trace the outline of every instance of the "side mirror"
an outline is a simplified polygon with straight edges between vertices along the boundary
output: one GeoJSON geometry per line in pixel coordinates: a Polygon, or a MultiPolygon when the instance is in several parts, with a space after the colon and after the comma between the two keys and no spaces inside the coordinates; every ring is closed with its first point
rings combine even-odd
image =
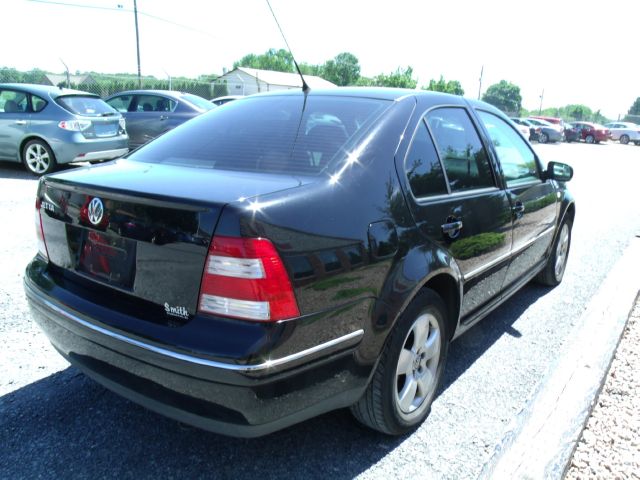
{"type": "Polygon", "coordinates": [[[566,164],[552,161],[548,163],[546,174],[546,178],[555,180],[561,182],[567,182],[571,180],[573,176],[573,168],[566,164]]]}

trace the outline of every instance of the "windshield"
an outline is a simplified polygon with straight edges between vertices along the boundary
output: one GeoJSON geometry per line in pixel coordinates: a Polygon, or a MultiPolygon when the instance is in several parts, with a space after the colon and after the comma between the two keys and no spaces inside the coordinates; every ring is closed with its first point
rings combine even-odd
{"type": "Polygon", "coordinates": [[[223,108],[217,108],[184,124],[131,154],[130,159],[143,162],[176,164],[206,168],[258,172],[313,175],[321,173],[334,159],[344,158],[356,142],[368,128],[391,103],[385,100],[362,98],[319,96],[258,96],[238,102],[231,102],[223,108]]]}
{"type": "Polygon", "coordinates": [[[185,94],[181,96],[185,100],[189,102],[201,110],[206,111],[213,109],[216,106],[209,101],[203,98],[196,95],[190,94],[185,94]]]}
{"type": "Polygon", "coordinates": [[[85,116],[104,116],[116,114],[118,112],[98,97],[75,95],[59,96],[55,100],[58,104],[73,114],[85,116]]]}

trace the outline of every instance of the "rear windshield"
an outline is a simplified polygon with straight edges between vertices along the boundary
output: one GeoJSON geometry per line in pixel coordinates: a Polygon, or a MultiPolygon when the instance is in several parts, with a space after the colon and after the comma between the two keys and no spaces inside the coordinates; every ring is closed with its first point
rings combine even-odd
{"type": "Polygon", "coordinates": [[[73,114],[87,116],[103,116],[117,113],[115,109],[114,109],[98,97],[91,96],[71,95],[57,97],[55,100],[58,104],[73,114]]]}
{"type": "Polygon", "coordinates": [[[181,97],[195,106],[201,110],[206,111],[213,109],[216,106],[209,101],[203,98],[196,95],[190,94],[185,94],[181,97]]]}
{"type": "Polygon", "coordinates": [[[144,162],[173,164],[215,169],[258,172],[313,175],[318,174],[349,152],[370,126],[392,102],[385,100],[362,98],[322,96],[275,96],[253,97],[230,103],[223,108],[217,108],[184,124],[131,154],[130,159],[144,162]]]}

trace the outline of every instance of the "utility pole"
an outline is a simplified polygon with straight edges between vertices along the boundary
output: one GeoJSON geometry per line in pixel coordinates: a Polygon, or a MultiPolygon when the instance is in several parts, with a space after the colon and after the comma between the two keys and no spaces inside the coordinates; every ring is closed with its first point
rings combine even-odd
{"type": "Polygon", "coordinates": [[[66,64],[63,60],[64,59],[60,58],[61,63],[64,65],[66,73],[66,78],[67,88],[70,88],[70,75],[69,70],[66,64]]]}
{"type": "Polygon", "coordinates": [[[481,94],[483,75],[484,65],[482,65],[481,70],[479,81],[478,100],[482,99],[481,98],[481,94]]]}
{"type": "Polygon", "coordinates": [[[541,115],[543,102],[544,94],[544,87],[540,96],[540,103],[539,110],[538,114],[541,115]]]}
{"type": "Polygon", "coordinates": [[[135,24],[136,40],[137,60],[138,82],[138,87],[142,89],[142,86],[140,60],[139,36],[138,21],[137,4],[137,0],[134,0],[134,12],[135,24]]]}

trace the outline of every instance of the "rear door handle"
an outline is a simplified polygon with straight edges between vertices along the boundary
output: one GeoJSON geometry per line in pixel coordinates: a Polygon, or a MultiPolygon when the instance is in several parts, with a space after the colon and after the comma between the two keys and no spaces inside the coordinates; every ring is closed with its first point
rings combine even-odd
{"type": "Polygon", "coordinates": [[[446,223],[442,224],[441,227],[444,234],[449,236],[449,238],[453,239],[457,237],[463,227],[463,221],[459,220],[452,216],[447,218],[446,223]]]}
{"type": "Polygon", "coordinates": [[[168,118],[169,117],[165,115],[161,115],[160,118],[161,121],[167,120],[168,118]]]}
{"type": "Polygon", "coordinates": [[[18,120],[14,122],[16,123],[14,124],[19,125],[26,125],[27,122],[24,120],[18,120]]]}
{"type": "Polygon", "coordinates": [[[512,207],[512,211],[517,214],[521,214],[524,213],[525,209],[525,207],[523,203],[519,201],[512,207]]]}

